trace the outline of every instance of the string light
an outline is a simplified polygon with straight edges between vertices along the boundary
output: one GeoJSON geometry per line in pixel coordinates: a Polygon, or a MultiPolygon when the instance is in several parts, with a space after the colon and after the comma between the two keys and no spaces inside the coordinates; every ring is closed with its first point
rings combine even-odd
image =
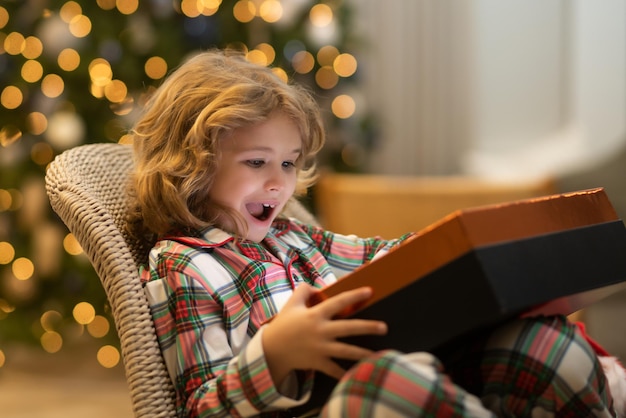
{"type": "Polygon", "coordinates": [[[120,359],[120,354],[118,350],[113,346],[109,345],[105,345],[98,350],[97,357],[99,364],[106,368],[110,368],[115,367],[119,363],[120,359]]]}
{"type": "Polygon", "coordinates": [[[76,304],[72,312],[74,318],[76,322],[82,325],[86,325],[90,323],[94,320],[95,316],[95,308],[90,303],[86,302],[81,302],[76,304]]]}
{"type": "Polygon", "coordinates": [[[12,264],[12,270],[14,277],[20,280],[29,280],[33,276],[34,272],[34,266],[33,262],[29,259],[25,257],[21,257],[14,260],[12,264]]]}
{"type": "MultiPolygon", "coordinates": [[[[0,242],[0,264],[4,264],[5,265],[11,263],[13,260],[15,255],[15,251],[13,246],[8,242],[0,242]]],[[[1,192],[0,194],[0,200],[2,199],[1,192]]]]}
{"type": "Polygon", "coordinates": [[[16,86],[12,85],[5,87],[0,95],[0,103],[7,109],[15,109],[21,105],[24,97],[22,91],[16,86]]]}
{"type": "Polygon", "coordinates": [[[82,248],[72,233],[68,233],[65,237],[63,241],[63,247],[68,254],[73,255],[78,255],[82,253],[83,252],[82,248]]]}
{"type": "Polygon", "coordinates": [[[161,57],[157,56],[153,56],[146,61],[144,68],[146,75],[150,78],[156,80],[163,78],[166,74],[168,69],[167,62],[161,57]]]}
{"type": "MultiPolygon", "coordinates": [[[[127,125],[169,71],[169,56],[152,49],[160,37],[159,30],[153,32],[145,13],[139,13],[139,0],[98,0],[88,3],[77,0],[64,0],[58,8],[45,8],[38,17],[37,30],[24,29],[14,23],[12,7],[0,6],[0,55],[7,68],[15,68],[15,78],[0,86],[0,111],[9,115],[0,126],[0,147],[4,147],[2,163],[36,165],[35,170],[43,171],[58,151],[85,142],[86,136],[96,130],[97,139],[128,143],[132,141],[127,125]],[[133,24],[109,39],[99,39],[96,48],[87,49],[100,22],[93,9],[98,13],[117,16],[133,24]],[[86,75],[83,95],[93,102],[103,103],[111,115],[95,128],[83,118],[81,104],[73,100],[86,75]],[[138,74],[126,71],[128,64],[126,53],[129,48],[135,56],[146,56],[142,74],[140,63],[138,74]]],[[[332,90],[357,71],[356,57],[337,47],[336,40],[320,35],[336,29],[338,3],[296,2],[289,3],[279,0],[239,0],[232,2],[217,0],[176,0],[155,6],[150,15],[163,19],[179,15],[203,30],[187,31],[185,36],[195,37],[203,42],[210,38],[218,20],[210,17],[219,12],[231,15],[238,25],[253,22],[254,34],[248,37],[250,44],[233,39],[225,46],[242,51],[250,62],[272,67],[271,71],[287,83],[292,76],[314,81],[322,90],[332,90]],[[287,39],[273,43],[274,29],[290,34],[287,39]],[[304,31],[290,29],[305,19],[304,31]]],[[[111,323],[105,316],[97,315],[94,305],[85,301],[74,305],[71,316],[57,305],[56,300],[45,308],[31,330],[45,351],[55,353],[75,337],[87,333],[94,338],[103,338],[110,333],[111,323]]],[[[46,274],[39,258],[31,255],[17,258],[14,244],[3,240],[0,244],[0,267],[12,270],[5,288],[12,299],[0,300],[0,321],[15,311],[14,301],[34,301],[39,294],[37,287],[46,274]]],[[[12,216],[23,207],[24,199],[20,187],[0,187],[0,216],[12,216]]],[[[70,256],[82,256],[83,251],[73,234],[58,228],[54,237],[59,253],[63,250],[70,256]]],[[[329,104],[333,117],[340,119],[353,117],[356,106],[351,96],[339,95],[329,104]]],[[[113,367],[120,362],[120,353],[114,346],[105,345],[98,351],[98,362],[104,367],[113,367]]],[[[354,162],[359,152],[342,150],[342,156],[354,162]]],[[[0,349],[0,368],[5,360],[0,349]]],[[[84,264],[85,256],[76,260],[84,264]]]]}
{"type": "Polygon", "coordinates": [[[356,104],[354,100],[351,96],[343,94],[336,97],[332,102],[331,107],[333,114],[339,118],[344,119],[351,117],[354,113],[356,109],[356,104]]]}

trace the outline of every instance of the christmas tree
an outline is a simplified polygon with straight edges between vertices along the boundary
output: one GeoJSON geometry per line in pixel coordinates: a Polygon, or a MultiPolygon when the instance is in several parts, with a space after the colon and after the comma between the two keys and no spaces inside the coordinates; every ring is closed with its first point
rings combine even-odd
{"type": "Polygon", "coordinates": [[[309,86],[317,98],[326,117],[329,141],[320,162],[337,170],[359,171],[362,157],[368,148],[367,117],[356,112],[357,62],[355,55],[359,46],[351,30],[351,10],[344,1],[281,0],[116,0],[64,1],[4,0],[0,7],[0,367],[3,361],[2,345],[9,341],[35,342],[48,352],[56,352],[75,341],[96,338],[107,350],[116,349],[117,340],[100,283],[77,243],[49,207],[43,181],[47,164],[59,153],[74,146],[95,142],[126,142],[126,135],[146,98],[170,71],[189,55],[208,48],[235,48],[244,52],[249,60],[272,67],[281,76],[309,86]]]}

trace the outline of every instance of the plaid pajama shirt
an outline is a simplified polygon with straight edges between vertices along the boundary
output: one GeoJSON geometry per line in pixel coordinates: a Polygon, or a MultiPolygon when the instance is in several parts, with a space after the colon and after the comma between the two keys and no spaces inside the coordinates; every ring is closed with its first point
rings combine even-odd
{"type": "MultiPolygon", "coordinates": [[[[410,235],[394,240],[339,235],[290,220],[278,219],[263,242],[238,241],[222,230],[210,228],[193,237],[170,237],[159,242],[150,253],[148,264],[140,272],[167,367],[176,390],[178,416],[288,416],[288,409],[306,403],[313,384],[313,373],[309,371],[293,373],[281,388],[275,388],[268,370],[261,343],[263,324],[280,310],[301,281],[321,288],[376,257],[381,256],[410,235]]],[[[608,405],[604,379],[591,349],[563,321],[561,327],[551,328],[547,320],[527,321],[529,329],[508,327],[489,339],[470,350],[462,350],[463,356],[449,355],[452,375],[444,374],[440,360],[427,353],[403,354],[391,351],[379,353],[355,366],[338,385],[321,415],[330,417],[341,416],[495,416],[483,406],[488,406],[502,416],[523,416],[509,411],[521,411],[528,416],[538,411],[571,410],[588,414],[563,416],[611,416],[603,405],[608,405]],[[571,377],[562,358],[585,365],[581,387],[570,388],[571,377]],[[546,385],[543,392],[527,391],[529,382],[546,385]],[[564,383],[557,387],[550,384],[556,374],[564,383]]]]}

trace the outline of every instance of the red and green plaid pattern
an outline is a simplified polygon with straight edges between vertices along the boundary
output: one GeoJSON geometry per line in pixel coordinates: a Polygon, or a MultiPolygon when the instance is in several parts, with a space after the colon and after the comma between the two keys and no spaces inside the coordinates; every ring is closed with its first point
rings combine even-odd
{"type": "MultiPolygon", "coordinates": [[[[292,374],[289,385],[276,389],[268,371],[261,344],[262,325],[280,310],[298,284],[304,282],[321,288],[386,251],[403,240],[364,239],[339,235],[292,221],[279,220],[261,244],[237,240],[221,230],[209,229],[195,237],[174,237],[159,242],[151,252],[148,265],[141,271],[163,355],[177,391],[179,415],[193,417],[288,416],[286,410],[306,402],[313,383],[312,372],[292,374]]],[[[515,321],[488,335],[473,339],[457,349],[438,353],[440,360],[429,353],[402,354],[392,351],[381,352],[355,366],[338,385],[321,415],[328,417],[608,417],[613,415],[605,378],[592,349],[564,318],[551,317],[515,321]]]]}
{"type": "Polygon", "coordinates": [[[322,413],[323,417],[522,417],[550,418],[609,417],[615,416],[606,380],[593,350],[573,325],[563,317],[544,317],[514,321],[485,336],[473,338],[442,355],[442,361],[427,353],[404,354],[392,351],[381,352],[353,367],[338,384],[322,413]]]}
{"type": "Polygon", "coordinates": [[[268,371],[261,345],[260,331],[263,324],[280,310],[298,284],[304,282],[322,288],[397,244],[401,240],[365,239],[335,234],[287,220],[278,220],[262,243],[239,241],[223,231],[211,228],[195,237],[172,237],[159,242],[151,252],[148,265],[141,272],[163,354],[178,395],[178,409],[184,416],[245,416],[257,414],[261,411],[283,410],[303,403],[310,391],[312,373],[305,374],[290,388],[275,389],[268,371]],[[284,396],[289,391],[293,396],[284,396]]]}

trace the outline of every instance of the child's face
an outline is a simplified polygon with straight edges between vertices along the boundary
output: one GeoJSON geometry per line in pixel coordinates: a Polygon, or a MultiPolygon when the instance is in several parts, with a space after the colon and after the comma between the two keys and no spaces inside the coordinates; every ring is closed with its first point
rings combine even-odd
{"type": "MultiPolygon", "coordinates": [[[[232,135],[219,141],[218,146],[219,158],[213,186],[210,191],[211,198],[217,202],[238,212],[247,223],[248,232],[245,238],[259,242],[265,237],[274,219],[280,212],[295,190],[296,182],[296,163],[301,153],[301,139],[299,130],[291,120],[282,114],[277,114],[263,123],[235,130],[232,135]]],[[[222,228],[231,232],[236,232],[232,221],[224,217],[217,220],[222,228]]]]}

